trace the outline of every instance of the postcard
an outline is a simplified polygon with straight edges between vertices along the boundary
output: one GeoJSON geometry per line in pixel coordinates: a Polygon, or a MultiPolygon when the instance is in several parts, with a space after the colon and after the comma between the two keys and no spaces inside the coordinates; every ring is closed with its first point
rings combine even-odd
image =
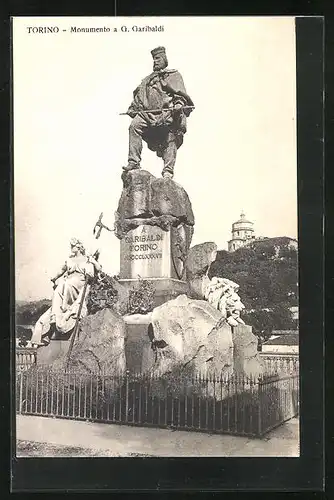
{"type": "Polygon", "coordinates": [[[253,17],[163,17],[13,17],[13,145],[15,253],[16,457],[299,457],[299,335],[296,56],[295,17],[253,17]]]}

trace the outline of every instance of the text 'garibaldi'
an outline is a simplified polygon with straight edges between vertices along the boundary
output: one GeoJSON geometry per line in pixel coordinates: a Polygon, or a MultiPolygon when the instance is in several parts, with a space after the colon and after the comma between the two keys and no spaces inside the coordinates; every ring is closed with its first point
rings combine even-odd
{"type": "Polygon", "coordinates": [[[127,112],[132,119],[129,129],[129,144],[128,165],[122,169],[128,171],[140,168],[142,145],[142,139],[146,142],[150,150],[156,152],[157,156],[163,159],[164,165],[162,173],[163,177],[172,177],[176,160],[177,150],[183,143],[183,137],[186,132],[186,120],[194,107],[193,102],[186,91],[182,76],[177,70],[167,69],[168,63],[165,47],[157,47],[151,51],[153,59],[153,72],[143,80],[133,93],[133,100],[127,112]]]}

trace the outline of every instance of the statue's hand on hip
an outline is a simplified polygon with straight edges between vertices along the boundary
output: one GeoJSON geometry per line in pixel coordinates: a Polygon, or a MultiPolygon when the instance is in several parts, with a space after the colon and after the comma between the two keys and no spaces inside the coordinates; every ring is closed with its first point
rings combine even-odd
{"type": "Polygon", "coordinates": [[[127,112],[128,116],[129,116],[133,119],[137,114],[137,112],[130,108],[129,108],[127,112]]]}
{"type": "Polygon", "coordinates": [[[182,110],[182,105],[181,103],[177,103],[173,106],[175,107],[173,108],[175,113],[178,114],[180,114],[182,110]]]}

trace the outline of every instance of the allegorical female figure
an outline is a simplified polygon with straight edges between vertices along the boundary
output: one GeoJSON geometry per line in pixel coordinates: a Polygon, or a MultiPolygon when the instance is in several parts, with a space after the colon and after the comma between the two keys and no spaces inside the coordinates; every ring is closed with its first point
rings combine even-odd
{"type": "Polygon", "coordinates": [[[79,308],[84,290],[85,294],[80,316],[83,317],[87,314],[86,301],[89,291],[89,281],[94,278],[95,272],[101,270],[101,266],[94,257],[86,254],[83,244],[75,238],[70,241],[71,253],[60,270],[51,280],[54,286],[54,290],[51,307],[40,317],[35,326],[31,340],[32,344],[40,345],[44,345],[48,344],[50,340],[49,335],[55,330],[61,333],[67,333],[74,328],[79,308]],[[87,288],[83,287],[88,279],[87,288]]]}

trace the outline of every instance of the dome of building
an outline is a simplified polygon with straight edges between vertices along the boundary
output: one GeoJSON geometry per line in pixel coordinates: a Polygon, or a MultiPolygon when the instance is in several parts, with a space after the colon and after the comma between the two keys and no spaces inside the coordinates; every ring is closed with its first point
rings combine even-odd
{"type": "Polygon", "coordinates": [[[228,250],[233,251],[245,245],[251,241],[255,239],[254,233],[253,222],[247,220],[244,212],[242,211],[240,215],[240,219],[233,223],[232,224],[232,239],[228,243],[228,250]]]}
{"type": "Polygon", "coordinates": [[[232,228],[233,227],[237,224],[237,225],[241,223],[244,224],[248,224],[253,225],[253,222],[250,221],[246,219],[245,215],[246,214],[242,211],[240,215],[240,219],[232,224],[232,228]]]}

